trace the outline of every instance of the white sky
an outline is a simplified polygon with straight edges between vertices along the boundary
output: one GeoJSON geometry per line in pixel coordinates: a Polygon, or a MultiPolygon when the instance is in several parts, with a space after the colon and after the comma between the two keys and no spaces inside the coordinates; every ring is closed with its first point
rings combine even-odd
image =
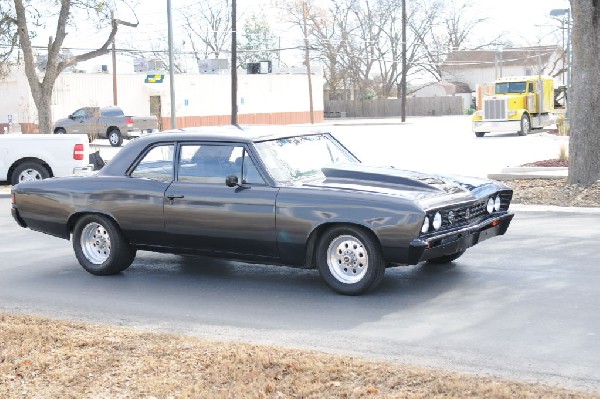
{"type": "MultiPolygon", "coordinates": [[[[517,46],[525,46],[541,44],[557,44],[557,22],[549,18],[550,10],[556,8],[569,8],[569,0],[470,0],[470,11],[473,15],[487,17],[488,21],[475,32],[475,39],[483,40],[504,32],[507,39],[517,46]]],[[[166,0],[140,0],[141,5],[135,9],[141,25],[137,28],[121,27],[117,37],[117,47],[122,48],[133,42],[141,49],[151,49],[151,42],[167,42],[167,25],[166,0]]],[[[70,32],[65,43],[65,47],[88,48],[100,45],[107,34],[99,34],[92,30],[86,31],[70,32]]],[[[172,0],[175,42],[183,40],[183,34],[180,29],[182,18],[179,10],[185,3],[191,11],[206,4],[206,0],[172,0]]],[[[253,9],[268,10],[273,0],[237,0],[239,14],[248,13],[253,9]]],[[[283,47],[298,44],[298,32],[275,32],[281,39],[283,47]]],[[[134,22],[131,14],[126,9],[117,11],[117,18],[134,22]]],[[[110,59],[103,58],[90,61],[88,65],[110,64],[110,59]]],[[[35,42],[39,45],[46,45],[48,34],[41,34],[35,42]]],[[[131,64],[131,58],[120,61],[131,64]]]]}

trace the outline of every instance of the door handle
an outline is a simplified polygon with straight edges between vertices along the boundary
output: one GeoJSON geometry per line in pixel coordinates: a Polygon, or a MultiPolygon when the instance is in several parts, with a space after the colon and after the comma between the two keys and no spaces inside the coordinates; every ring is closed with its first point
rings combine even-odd
{"type": "Polygon", "coordinates": [[[171,200],[184,198],[184,195],[167,195],[167,199],[171,200]]]}

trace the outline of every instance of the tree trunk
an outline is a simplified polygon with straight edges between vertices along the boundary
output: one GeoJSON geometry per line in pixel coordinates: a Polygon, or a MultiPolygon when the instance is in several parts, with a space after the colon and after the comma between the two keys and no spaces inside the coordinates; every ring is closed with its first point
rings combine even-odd
{"type": "Polygon", "coordinates": [[[576,184],[591,185],[600,179],[600,114],[597,110],[600,106],[600,92],[598,85],[600,78],[600,6],[596,0],[571,0],[571,9],[573,20],[572,38],[573,60],[570,89],[569,115],[570,121],[569,169],[568,184],[576,184]]]}
{"type": "Polygon", "coordinates": [[[51,105],[51,92],[48,93],[46,90],[41,90],[37,96],[34,96],[34,102],[36,106],[38,113],[38,121],[39,133],[44,134],[52,134],[53,132],[52,128],[53,124],[53,121],[51,105]]]}

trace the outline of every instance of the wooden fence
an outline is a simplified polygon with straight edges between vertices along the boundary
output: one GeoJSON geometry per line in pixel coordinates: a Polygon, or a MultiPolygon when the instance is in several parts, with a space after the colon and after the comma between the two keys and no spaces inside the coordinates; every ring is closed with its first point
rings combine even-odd
{"type": "MultiPolygon", "coordinates": [[[[324,105],[324,114],[325,118],[344,117],[366,118],[389,117],[401,116],[401,101],[398,99],[377,99],[375,100],[325,100],[324,105]]],[[[446,96],[444,97],[408,97],[406,103],[406,116],[412,116],[461,115],[464,113],[463,100],[461,96],[446,96]]]]}

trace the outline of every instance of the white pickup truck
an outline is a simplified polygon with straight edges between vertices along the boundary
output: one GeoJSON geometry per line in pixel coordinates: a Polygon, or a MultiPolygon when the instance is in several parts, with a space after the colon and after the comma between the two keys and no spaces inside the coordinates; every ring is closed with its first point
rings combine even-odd
{"type": "Polygon", "coordinates": [[[0,181],[7,181],[13,185],[23,181],[38,180],[50,177],[64,176],[73,174],[80,170],[89,169],[90,157],[89,143],[87,137],[77,134],[54,135],[42,134],[5,134],[0,136],[0,181]]]}

